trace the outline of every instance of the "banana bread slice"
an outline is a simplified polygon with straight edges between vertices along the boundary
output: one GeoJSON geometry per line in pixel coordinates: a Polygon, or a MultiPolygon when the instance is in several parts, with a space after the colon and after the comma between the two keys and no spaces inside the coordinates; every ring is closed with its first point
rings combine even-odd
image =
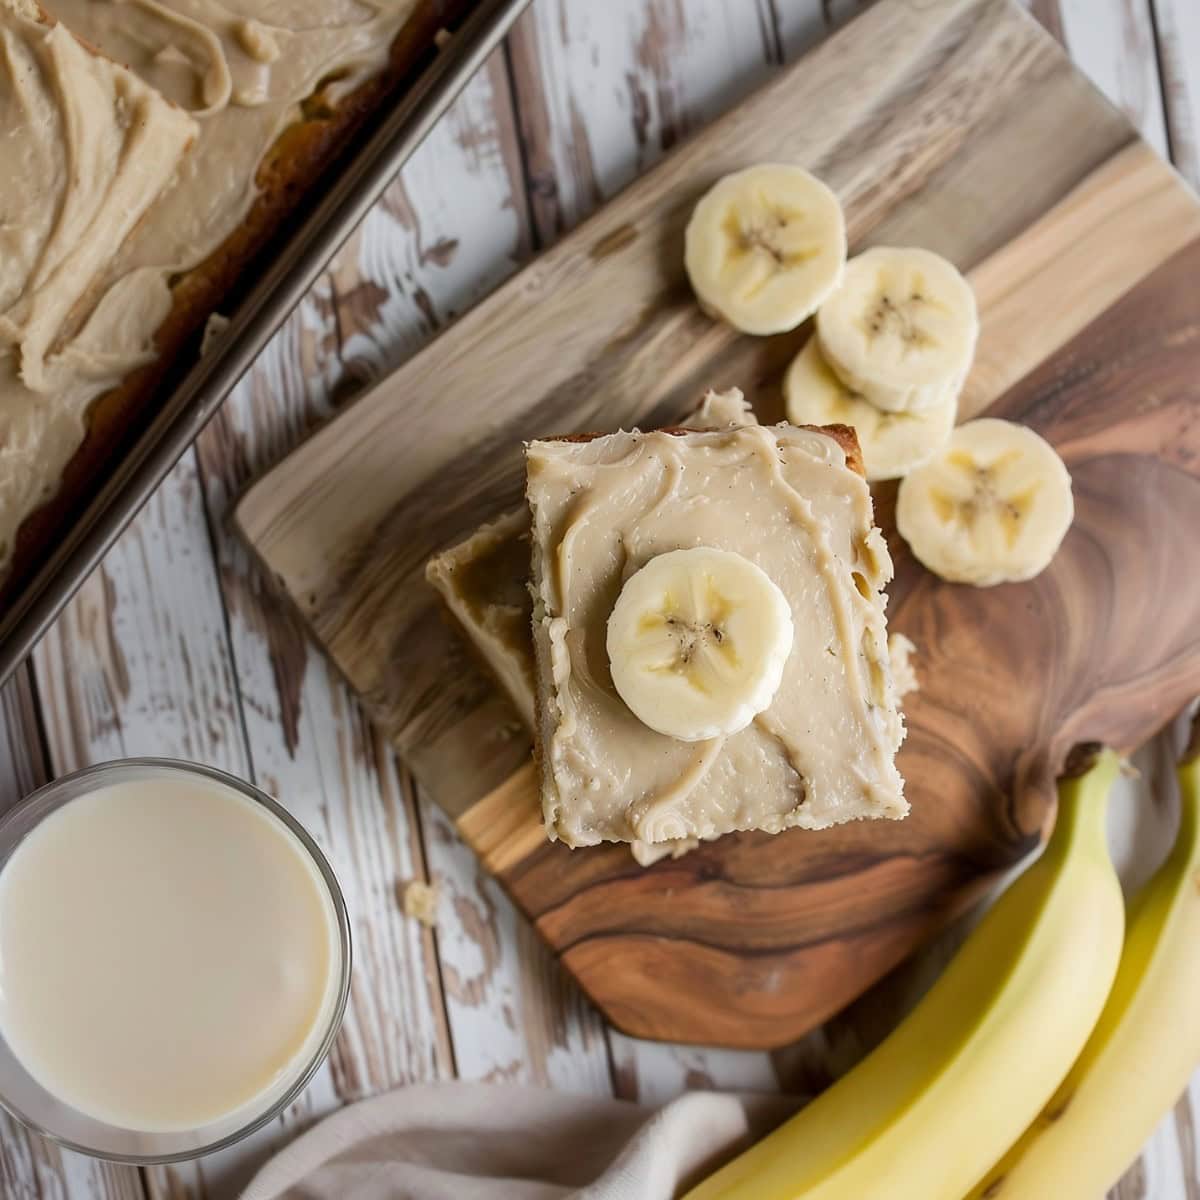
{"type": "Polygon", "coordinates": [[[854,432],[846,427],[802,428],[779,426],[700,432],[625,433],[534,442],[527,449],[527,493],[532,515],[533,624],[537,688],[536,739],[546,829],[573,847],[608,841],[659,843],[749,829],[776,832],[795,826],[813,829],[863,817],[902,817],[908,811],[894,758],[904,733],[888,660],[883,588],[891,575],[891,560],[877,527],[854,432]],[[789,603],[795,638],[770,705],[738,732],[702,741],[682,741],[655,731],[635,717],[613,686],[606,645],[607,620],[626,580],[648,561],[671,550],[703,546],[736,552],[768,574],[789,603]]]}

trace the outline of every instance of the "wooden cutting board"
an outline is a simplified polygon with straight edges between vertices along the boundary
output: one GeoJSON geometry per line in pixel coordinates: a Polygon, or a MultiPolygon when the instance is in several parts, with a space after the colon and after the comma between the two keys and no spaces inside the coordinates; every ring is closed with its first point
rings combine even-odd
{"type": "Polygon", "coordinates": [[[325,427],[250,490],[236,509],[237,525],[427,788],[610,1020],[637,1036],[767,1048],[791,1041],[841,1007],[927,938],[1037,842],[1052,810],[1052,780],[1069,746],[1086,738],[1130,748],[1147,737],[1200,686],[1200,205],[1176,176],[1072,67],[1055,42],[1008,0],[885,0],[686,144],[325,427]],[[672,422],[708,387],[741,386],[766,421],[780,418],[779,376],[809,332],[755,340],[706,319],[693,302],[682,269],[682,231],[696,198],[723,173],[771,158],[804,164],[830,183],[844,201],[852,249],[875,243],[927,245],[969,270],[983,317],[977,361],[962,399],[963,419],[987,411],[1028,423],[1059,447],[1074,477],[1077,520],[1053,566],[1032,583],[981,590],[945,584],[922,570],[893,532],[894,485],[877,489],[877,509],[897,563],[890,624],[916,641],[921,691],[906,701],[910,734],[900,757],[913,812],[904,823],[864,823],[819,833],[732,836],[642,871],[622,846],[573,851],[543,840],[524,730],[511,706],[475,668],[421,576],[426,558],[520,501],[522,438],[672,422]]]}

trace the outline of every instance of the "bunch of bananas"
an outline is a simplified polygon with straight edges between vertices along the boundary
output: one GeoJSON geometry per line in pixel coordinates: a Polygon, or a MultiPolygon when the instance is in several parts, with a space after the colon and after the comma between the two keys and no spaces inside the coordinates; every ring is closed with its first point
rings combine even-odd
{"type": "Polygon", "coordinates": [[[920,1004],[876,1050],[785,1125],[687,1194],[686,1200],[1094,1200],[1120,1176],[1187,1081],[1200,1054],[1200,720],[1180,770],[1181,822],[1174,849],[1157,873],[1126,909],[1107,848],[1104,812],[1120,762],[1110,750],[1097,754],[1083,772],[1060,782],[1057,825],[1041,857],[997,901],[920,1004]]]}

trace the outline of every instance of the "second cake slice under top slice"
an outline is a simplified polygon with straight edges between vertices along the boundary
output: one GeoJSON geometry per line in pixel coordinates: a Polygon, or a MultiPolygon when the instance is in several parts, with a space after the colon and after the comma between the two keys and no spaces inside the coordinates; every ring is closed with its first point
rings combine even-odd
{"type": "MultiPolygon", "coordinates": [[[[534,671],[531,624],[532,600],[528,587],[530,559],[530,514],[526,504],[483,525],[464,540],[435,555],[426,565],[426,579],[438,590],[447,608],[484,665],[489,669],[532,731],[535,722],[534,671]]],[[[705,430],[758,422],[739,389],[723,392],[709,391],[681,423],[690,429],[705,430]]]]}

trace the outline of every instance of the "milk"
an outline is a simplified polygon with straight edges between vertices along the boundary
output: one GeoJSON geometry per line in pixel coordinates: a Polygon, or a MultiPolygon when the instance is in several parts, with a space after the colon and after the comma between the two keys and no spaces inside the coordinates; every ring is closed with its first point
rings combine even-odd
{"type": "Polygon", "coordinates": [[[0,1032],[26,1070],[57,1099],[103,1122],[137,1131],[192,1130],[244,1111],[248,1119],[280,1096],[318,1052],[337,1004],[342,964],[336,912],[324,879],[296,836],[272,813],[228,785],[196,775],[148,769],[138,777],[102,785],[49,815],[24,838],[0,872],[0,1032]]]}

